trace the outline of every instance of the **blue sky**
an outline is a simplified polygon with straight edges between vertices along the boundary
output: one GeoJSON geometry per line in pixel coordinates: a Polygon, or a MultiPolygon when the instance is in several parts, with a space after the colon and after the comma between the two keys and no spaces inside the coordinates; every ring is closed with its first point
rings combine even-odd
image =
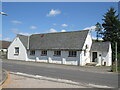
{"type": "MultiPolygon", "coordinates": [[[[118,3],[116,2],[74,2],[76,3],[70,2],[47,2],[7,2],[3,2],[2,5],[3,12],[7,13],[9,15],[7,16],[2,16],[3,21],[2,22],[2,38],[5,40],[13,40],[13,39],[18,33],[20,34],[27,35],[39,33],[47,33],[56,32],[73,31],[84,30],[85,28],[89,28],[94,29],[95,24],[98,22],[102,23],[103,16],[110,7],[114,7],[117,11],[118,9],[118,3]]],[[[95,33],[93,33],[94,38],[95,37],[95,33]]]]}

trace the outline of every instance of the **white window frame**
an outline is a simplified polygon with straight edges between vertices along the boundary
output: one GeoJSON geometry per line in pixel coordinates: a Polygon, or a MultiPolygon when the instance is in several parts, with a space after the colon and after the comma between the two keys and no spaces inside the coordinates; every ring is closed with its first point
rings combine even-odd
{"type": "Polygon", "coordinates": [[[14,55],[19,55],[19,47],[15,47],[14,49],[15,51],[14,50],[14,55]]]}
{"type": "Polygon", "coordinates": [[[31,56],[35,56],[35,50],[30,50],[30,54],[31,56]],[[33,52],[34,52],[34,53],[33,54],[33,52]]]}
{"type": "Polygon", "coordinates": [[[67,57],[76,57],[77,55],[77,51],[72,50],[70,51],[69,52],[69,56],[67,57]]]}
{"type": "Polygon", "coordinates": [[[61,56],[61,51],[60,50],[56,50],[55,52],[54,50],[54,56],[61,56]]]}
{"type": "Polygon", "coordinates": [[[41,52],[41,56],[47,56],[47,50],[42,50],[41,52]]]}

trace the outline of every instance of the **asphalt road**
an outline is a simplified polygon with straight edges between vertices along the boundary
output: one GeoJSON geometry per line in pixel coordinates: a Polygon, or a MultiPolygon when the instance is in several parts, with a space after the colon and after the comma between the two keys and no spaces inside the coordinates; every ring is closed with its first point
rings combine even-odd
{"type": "Polygon", "coordinates": [[[56,67],[47,67],[47,64],[44,64],[44,67],[43,65],[41,66],[40,64],[40,67],[38,62],[38,65],[34,65],[33,63],[33,65],[26,63],[28,64],[23,63],[25,64],[19,63],[15,63],[12,61],[11,63],[10,61],[8,62],[3,60],[3,62],[2,67],[7,70],[10,71],[15,72],[28,73],[26,74],[38,75],[50,77],[55,78],[65,79],[74,81],[79,82],[90,84],[103,85],[105,86],[116,87],[117,89],[118,85],[118,77],[117,73],[99,73],[89,72],[77,70],[69,69],[61,68],[57,68],[57,64],[56,67]]]}

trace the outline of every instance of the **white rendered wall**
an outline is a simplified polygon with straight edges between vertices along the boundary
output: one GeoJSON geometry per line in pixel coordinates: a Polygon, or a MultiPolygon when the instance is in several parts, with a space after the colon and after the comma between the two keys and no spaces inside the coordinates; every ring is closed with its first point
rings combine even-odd
{"type": "Polygon", "coordinates": [[[106,62],[106,66],[111,66],[112,64],[112,53],[111,44],[109,44],[109,48],[108,52],[104,53],[106,54],[106,57],[103,58],[105,58],[103,62],[103,63],[106,62]]]}
{"type": "Polygon", "coordinates": [[[27,56],[26,49],[23,45],[19,38],[17,37],[16,37],[13,42],[12,42],[8,48],[8,59],[12,59],[21,60],[27,60],[27,56]],[[14,55],[15,53],[15,47],[19,47],[19,55],[14,55]]]}
{"type": "Polygon", "coordinates": [[[88,33],[88,34],[85,41],[83,48],[84,50],[87,44],[88,47],[86,51],[86,55],[84,57],[84,51],[80,52],[82,51],[77,51],[77,56],[75,57],[68,57],[69,53],[69,51],[61,51],[61,56],[54,56],[54,51],[47,51],[47,56],[41,56],[41,51],[40,50],[36,50],[36,52],[35,56],[31,56],[29,51],[28,50],[28,55],[29,61],[45,62],[53,63],[64,64],[77,65],[81,65],[82,66],[86,64],[86,63],[90,63],[90,51],[92,43],[92,40],[91,33],[88,33]]]}
{"type": "Polygon", "coordinates": [[[28,55],[29,61],[45,62],[53,63],[62,64],[66,64],[70,65],[68,64],[73,65],[78,65],[78,63],[80,59],[80,51],[77,51],[77,56],[75,57],[68,57],[69,53],[69,51],[61,51],[61,56],[54,56],[54,51],[50,50],[47,51],[47,56],[41,56],[41,50],[36,50],[35,52],[35,56],[30,55],[30,51],[28,51],[28,55]]]}
{"type": "Polygon", "coordinates": [[[109,48],[108,52],[96,51],[91,51],[91,63],[92,61],[92,52],[97,52],[98,57],[97,55],[98,58],[98,62],[97,65],[104,65],[104,62],[106,62],[106,66],[111,66],[112,64],[112,53],[111,44],[109,44],[109,48]],[[101,57],[100,55],[101,53],[101,57]]]}
{"type": "Polygon", "coordinates": [[[92,63],[92,54],[93,52],[97,52],[97,63],[96,61],[97,65],[97,66],[105,64],[103,62],[103,61],[106,56],[107,53],[105,53],[98,51],[91,51],[91,60],[90,60],[92,63]],[[100,55],[101,55],[101,56],[100,57],[100,55]]]}
{"type": "Polygon", "coordinates": [[[81,52],[80,59],[80,63],[81,61],[80,65],[82,66],[87,64],[85,63],[90,63],[90,58],[91,54],[90,56],[90,51],[92,44],[92,40],[91,33],[89,32],[85,41],[83,48],[83,50],[86,48],[86,44],[88,47],[86,50],[86,55],[84,55],[84,51],[81,52]]]}
{"type": "Polygon", "coordinates": [[[98,59],[97,63],[97,66],[102,65],[104,65],[104,62],[106,62],[106,66],[110,66],[112,64],[111,61],[111,53],[110,55],[111,51],[109,49],[109,52],[105,52],[97,51],[92,51],[91,54],[91,63],[92,61],[92,52],[97,52],[97,58],[98,56],[97,61],[98,59]],[[100,55],[101,53],[101,57],[100,55]]]}

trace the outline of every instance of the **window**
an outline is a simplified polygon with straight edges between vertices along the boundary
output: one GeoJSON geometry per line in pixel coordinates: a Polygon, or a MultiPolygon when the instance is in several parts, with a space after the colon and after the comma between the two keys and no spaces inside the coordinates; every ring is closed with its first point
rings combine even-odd
{"type": "Polygon", "coordinates": [[[88,45],[87,46],[86,44],[85,49],[88,49],[88,45]]]}
{"type": "Polygon", "coordinates": [[[84,56],[86,56],[86,50],[84,50],[84,56]]]}
{"type": "Polygon", "coordinates": [[[76,57],[77,55],[77,51],[69,51],[69,57],[76,57]]]}
{"type": "Polygon", "coordinates": [[[30,55],[35,55],[35,50],[31,50],[30,53],[30,55]]]}
{"type": "Polygon", "coordinates": [[[19,47],[15,47],[15,55],[18,55],[19,53],[19,47]]]}
{"type": "Polygon", "coordinates": [[[86,56],[86,50],[88,49],[88,45],[86,45],[85,48],[84,52],[84,56],[86,56]]]}
{"type": "Polygon", "coordinates": [[[47,52],[48,51],[45,50],[41,51],[41,56],[47,56],[47,52]]]}
{"type": "Polygon", "coordinates": [[[61,51],[54,51],[54,56],[61,56],[61,51]]]}

